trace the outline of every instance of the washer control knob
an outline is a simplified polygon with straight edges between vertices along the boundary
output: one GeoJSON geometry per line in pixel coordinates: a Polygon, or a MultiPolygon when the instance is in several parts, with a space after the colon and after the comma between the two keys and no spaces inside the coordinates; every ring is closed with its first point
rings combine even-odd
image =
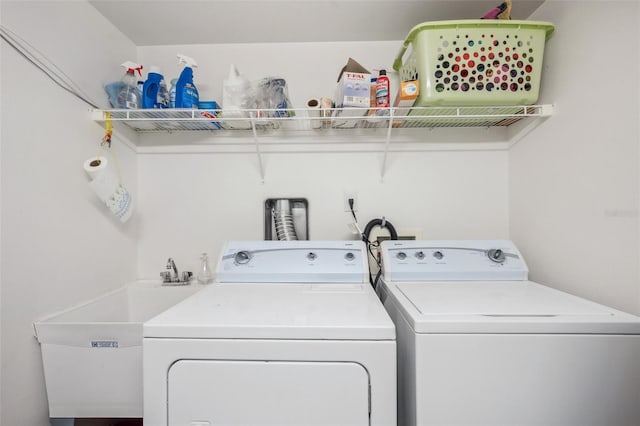
{"type": "Polygon", "coordinates": [[[436,251],[433,253],[433,257],[437,259],[437,260],[441,260],[444,256],[444,254],[440,251],[436,251]]]}
{"type": "Polygon", "coordinates": [[[245,264],[249,262],[251,258],[250,253],[246,251],[241,251],[237,252],[234,258],[235,263],[238,264],[245,264]]]}
{"type": "Polygon", "coordinates": [[[317,258],[317,255],[313,252],[309,252],[306,257],[307,257],[308,260],[313,261],[317,258]]]}
{"type": "Polygon", "coordinates": [[[345,259],[348,261],[353,261],[355,258],[355,254],[351,252],[347,252],[345,255],[345,259]]]}
{"type": "Polygon", "coordinates": [[[503,263],[505,260],[505,256],[504,252],[500,249],[492,249],[488,250],[487,255],[491,261],[498,263],[503,263]]]}
{"type": "Polygon", "coordinates": [[[397,259],[401,260],[405,260],[407,256],[406,253],[401,251],[402,252],[398,252],[396,256],[397,258],[397,259]]]}
{"type": "Polygon", "coordinates": [[[415,257],[420,260],[423,260],[425,257],[425,253],[423,251],[419,251],[415,253],[415,257]]]}

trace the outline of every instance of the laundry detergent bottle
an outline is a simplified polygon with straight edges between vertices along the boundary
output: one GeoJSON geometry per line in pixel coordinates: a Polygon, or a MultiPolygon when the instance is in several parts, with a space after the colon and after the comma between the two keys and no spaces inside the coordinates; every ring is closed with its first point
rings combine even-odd
{"type": "Polygon", "coordinates": [[[147,79],[144,83],[142,93],[142,108],[148,109],[153,108],[169,108],[169,96],[164,78],[157,66],[151,66],[147,79]]]}
{"type": "Polygon", "coordinates": [[[130,61],[128,61],[120,65],[126,69],[125,76],[122,78],[120,88],[117,97],[117,104],[118,108],[127,109],[137,109],[141,107],[141,100],[142,94],[137,84],[138,80],[135,74],[136,71],[140,77],[143,66],[130,61]]]}
{"type": "Polygon", "coordinates": [[[197,109],[199,98],[198,91],[193,80],[193,68],[197,67],[197,65],[193,59],[184,55],[178,54],[179,64],[184,64],[185,66],[178,79],[176,85],[175,108],[184,108],[197,109]]]}

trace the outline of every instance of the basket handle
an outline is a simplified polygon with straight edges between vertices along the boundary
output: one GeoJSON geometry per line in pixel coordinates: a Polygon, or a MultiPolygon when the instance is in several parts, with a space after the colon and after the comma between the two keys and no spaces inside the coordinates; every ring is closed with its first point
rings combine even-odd
{"type": "Polygon", "coordinates": [[[418,25],[411,29],[409,33],[405,39],[394,61],[393,66],[393,70],[399,71],[402,65],[402,59],[409,45],[413,42],[415,38],[417,33],[421,31],[423,27],[431,25],[429,23],[424,23],[418,25]]]}

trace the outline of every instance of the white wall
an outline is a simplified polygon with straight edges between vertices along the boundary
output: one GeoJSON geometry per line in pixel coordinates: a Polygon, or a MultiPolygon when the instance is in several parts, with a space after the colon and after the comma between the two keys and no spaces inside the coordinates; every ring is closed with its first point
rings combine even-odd
{"type": "Polygon", "coordinates": [[[157,277],[171,255],[180,267],[195,270],[200,252],[208,252],[215,259],[224,241],[231,239],[263,239],[263,205],[266,198],[289,197],[306,197],[309,201],[310,234],[312,239],[335,239],[354,238],[347,228],[351,215],[343,211],[343,191],[357,191],[359,206],[358,216],[362,228],[371,219],[386,216],[397,229],[421,228],[425,238],[507,238],[506,152],[433,152],[397,155],[393,160],[384,182],[380,182],[378,154],[269,154],[266,159],[266,181],[261,183],[255,156],[236,154],[187,154],[183,155],[155,154],[141,155],[139,161],[139,183],[141,224],[139,246],[139,272],[142,277],[157,277]]]}
{"type": "MultiPolygon", "coordinates": [[[[334,239],[353,238],[347,227],[351,216],[343,210],[343,193],[357,191],[359,204],[358,218],[362,227],[370,220],[385,215],[397,229],[422,229],[424,238],[504,238],[508,237],[507,166],[507,151],[483,151],[400,153],[391,153],[384,182],[380,180],[381,153],[265,154],[265,183],[261,183],[256,155],[245,154],[197,154],[171,153],[171,147],[168,153],[139,154],[140,233],[138,270],[141,277],[157,277],[169,257],[173,257],[181,269],[197,269],[199,253],[207,252],[215,259],[224,241],[231,239],[264,239],[263,208],[265,199],[277,197],[306,197],[309,201],[310,234],[312,239],[334,239]]],[[[283,77],[288,81],[291,100],[295,107],[303,107],[311,97],[332,96],[338,72],[350,56],[370,70],[382,68],[390,69],[401,41],[389,42],[307,43],[168,46],[139,48],[139,59],[145,66],[160,65],[168,81],[180,71],[174,58],[177,52],[194,57],[200,66],[194,71],[202,99],[220,101],[223,81],[232,62],[252,81],[272,74],[283,77]]],[[[142,138],[162,145],[167,138],[156,135],[142,138]]],[[[425,129],[424,138],[434,136],[425,129]]],[[[295,132],[287,138],[296,139],[295,132]]]]}
{"type": "MultiPolygon", "coordinates": [[[[121,225],[96,198],[87,186],[88,179],[82,168],[84,160],[96,154],[103,132],[99,125],[91,121],[87,105],[58,87],[3,41],[1,45],[2,66],[1,165],[1,269],[2,393],[0,424],[7,426],[48,426],[48,411],[39,345],[33,336],[32,323],[35,319],[115,288],[136,277],[136,221],[121,225]]],[[[118,64],[129,57],[135,57],[137,48],[110,25],[85,2],[3,2],[1,6],[1,23],[38,48],[95,99],[104,100],[101,83],[119,78],[118,64]]],[[[136,159],[132,152],[117,141],[115,145],[125,181],[136,196],[136,159]]]]}
{"type": "Polygon", "coordinates": [[[530,264],[531,278],[569,292],[640,315],[639,234],[639,103],[639,3],[635,1],[562,1],[547,1],[531,18],[555,22],[557,32],[547,44],[542,99],[557,104],[557,113],[512,149],[509,156],[510,182],[510,233],[530,264]]]}

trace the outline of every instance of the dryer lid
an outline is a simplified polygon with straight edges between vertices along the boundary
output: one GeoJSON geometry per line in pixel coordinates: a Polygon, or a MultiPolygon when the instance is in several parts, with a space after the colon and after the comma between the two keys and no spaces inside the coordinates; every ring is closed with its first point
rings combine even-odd
{"type": "Polygon", "coordinates": [[[356,340],[395,340],[395,327],[372,288],[369,284],[331,283],[305,284],[225,283],[211,285],[152,319],[143,325],[143,337],[183,338],[264,339],[356,340]]]}
{"type": "Polygon", "coordinates": [[[640,318],[530,281],[445,281],[447,282],[395,283],[396,295],[415,331],[419,333],[441,332],[472,333],[623,333],[640,334],[640,318]]]}

